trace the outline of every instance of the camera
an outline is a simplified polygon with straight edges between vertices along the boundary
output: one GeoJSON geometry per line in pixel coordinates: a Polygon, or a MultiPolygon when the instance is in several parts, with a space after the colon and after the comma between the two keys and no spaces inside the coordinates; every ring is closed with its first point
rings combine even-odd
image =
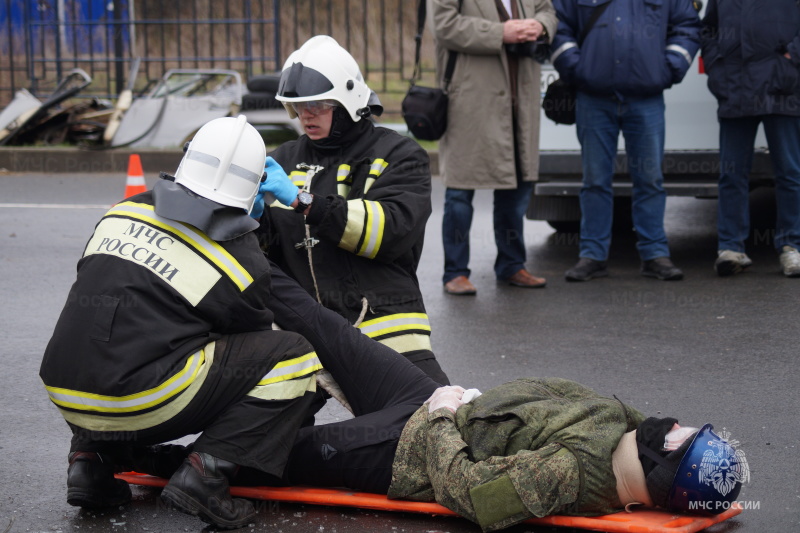
{"type": "Polygon", "coordinates": [[[504,45],[507,52],[511,55],[518,57],[528,57],[533,59],[540,63],[544,63],[548,61],[550,56],[550,45],[545,40],[541,38],[535,41],[528,41],[520,43],[508,43],[504,45]]]}

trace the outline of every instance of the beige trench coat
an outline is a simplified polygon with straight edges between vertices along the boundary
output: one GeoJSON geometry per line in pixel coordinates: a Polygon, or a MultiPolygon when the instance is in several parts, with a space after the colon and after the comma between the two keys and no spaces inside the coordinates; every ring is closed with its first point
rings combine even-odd
{"type": "MultiPolygon", "coordinates": [[[[436,47],[436,71],[442,88],[445,68],[449,49],[459,53],[449,91],[448,128],[439,143],[440,173],[447,187],[463,189],[516,189],[516,173],[512,129],[512,109],[508,61],[502,44],[503,30],[494,0],[464,0],[460,15],[458,11],[458,0],[428,0],[428,27],[432,30],[436,47]]],[[[518,137],[523,180],[534,181],[538,179],[539,156],[540,66],[533,58],[520,58],[518,73],[518,137]]],[[[535,18],[544,25],[551,40],[556,31],[557,19],[551,0],[512,0],[518,2],[520,18],[535,18]]]]}

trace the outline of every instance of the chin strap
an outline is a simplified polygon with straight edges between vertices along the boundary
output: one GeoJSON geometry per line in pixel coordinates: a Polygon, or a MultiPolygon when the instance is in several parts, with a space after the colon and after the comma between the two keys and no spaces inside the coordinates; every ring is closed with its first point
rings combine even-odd
{"type": "Polygon", "coordinates": [[[645,445],[640,442],[637,442],[638,451],[640,455],[644,455],[666,469],[672,470],[675,465],[669,462],[663,457],[645,445]]]}

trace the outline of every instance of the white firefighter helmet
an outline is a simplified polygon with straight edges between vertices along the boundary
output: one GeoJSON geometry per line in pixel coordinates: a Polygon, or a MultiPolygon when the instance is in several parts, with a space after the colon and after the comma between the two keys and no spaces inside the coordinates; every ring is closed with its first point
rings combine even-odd
{"type": "Polygon", "coordinates": [[[320,100],[334,100],[344,107],[353,121],[357,122],[370,111],[369,107],[376,99],[371,100],[372,92],[366,84],[355,59],[331,37],[326,35],[318,35],[308,40],[297,50],[291,54],[283,66],[276,99],[283,103],[291,118],[296,118],[296,113],[290,104],[294,102],[302,102],[320,100]]]}
{"type": "Polygon", "coordinates": [[[214,119],[202,126],[188,145],[186,152],[176,172],[175,182],[208,199],[223,205],[241,208],[248,213],[251,209],[263,175],[266,158],[266,150],[262,137],[254,127],[247,122],[245,116],[241,115],[235,118],[229,117],[214,119]]]}

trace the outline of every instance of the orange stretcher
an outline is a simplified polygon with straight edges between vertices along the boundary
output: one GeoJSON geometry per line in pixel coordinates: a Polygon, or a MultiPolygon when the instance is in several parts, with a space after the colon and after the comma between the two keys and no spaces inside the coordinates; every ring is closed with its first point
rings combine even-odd
{"type": "MultiPolygon", "coordinates": [[[[525,524],[569,527],[611,533],[694,533],[742,513],[742,508],[732,507],[719,515],[703,516],[681,515],[663,511],[647,510],[638,510],[593,517],[583,517],[556,515],[525,520],[525,524]]],[[[383,495],[354,492],[350,490],[303,487],[247,487],[235,486],[230,488],[233,496],[253,499],[330,506],[339,506],[384,511],[409,512],[445,516],[458,516],[456,513],[436,503],[389,499],[383,495]]],[[[163,487],[168,483],[165,479],[132,472],[115,475],[131,484],[156,487],[163,487]]]]}

